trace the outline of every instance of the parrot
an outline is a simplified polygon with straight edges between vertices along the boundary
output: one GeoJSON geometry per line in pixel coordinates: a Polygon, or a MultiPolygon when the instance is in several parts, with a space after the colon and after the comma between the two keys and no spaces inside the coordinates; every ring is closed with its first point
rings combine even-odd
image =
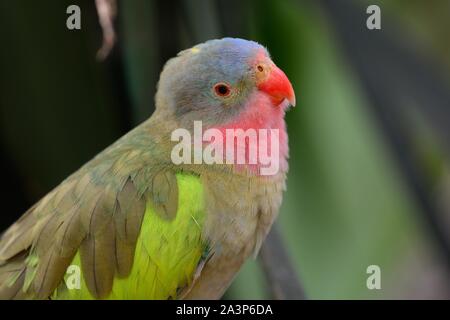
{"type": "MultiPolygon", "coordinates": [[[[246,260],[256,256],[278,213],[286,186],[288,167],[288,138],[284,116],[290,106],[295,106],[295,92],[287,76],[272,60],[267,49],[255,41],[236,38],[212,39],[182,51],[166,62],[160,75],[155,96],[155,110],[150,117],[105,149],[67,178],[29,209],[0,236],[0,299],[70,299],[146,299],[164,300],[181,299],[220,299],[246,260]],[[174,147],[181,141],[173,139],[173,133],[181,127],[194,136],[194,121],[201,121],[203,127],[222,133],[229,129],[240,129],[243,135],[249,129],[277,130],[279,169],[273,174],[261,174],[263,163],[238,163],[234,161],[206,163],[189,162],[177,163],[173,160],[174,147]]],[[[245,149],[254,147],[246,139],[245,149]]],[[[228,142],[225,134],[223,143],[228,142]]]]}

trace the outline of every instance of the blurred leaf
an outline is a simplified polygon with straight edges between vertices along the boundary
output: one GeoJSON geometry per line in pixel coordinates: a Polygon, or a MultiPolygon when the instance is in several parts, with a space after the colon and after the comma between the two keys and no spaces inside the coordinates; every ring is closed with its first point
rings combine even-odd
{"type": "Polygon", "coordinates": [[[293,82],[297,93],[298,107],[287,114],[291,151],[289,180],[280,219],[287,236],[290,250],[297,262],[307,295],[312,298],[361,298],[389,296],[389,290],[379,291],[369,291],[366,287],[366,267],[374,263],[381,267],[384,279],[393,279],[397,271],[394,266],[402,260],[402,253],[417,235],[414,230],[413,211],[385,148],[380,139],[360,91],[331,37],[331,32],[320,12],[302,2],[278,2],[264,1],[255,17],[261,17],[257,28],[259,40],[269,48],[277,64],[283,67],[293,82]]]}
{"type": "Polygon", "coordinates": [[[132,114],[132,120],[134,124],[140,123],[149,117],[154,109],[154,97],[156,90],[156,85],[159,78],[160,68],[160,54],[158,46],[158,25],[155,19],[155,7],[154,2],[142,0],[131,0],[121,2],[119,13],[121,18],[120,24],[122,47],[128,88],[130,92],[133,111],[132,114]]]}

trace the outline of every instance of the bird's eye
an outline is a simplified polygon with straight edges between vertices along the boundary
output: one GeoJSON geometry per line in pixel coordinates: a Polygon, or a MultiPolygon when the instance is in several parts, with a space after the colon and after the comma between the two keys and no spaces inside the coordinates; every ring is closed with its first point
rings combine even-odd
{"type": "Polygon", "coordinates": [[[264,71],[264,67],[262,65],[258,65],[257,68],[257,69],[259,72],[263,72],[264,71]]]}
{"type": "Polygon", "coordinates": [[[214,85],[214,91],[216,95],[222,97],[226,97],[230,95],[231,91],[231,89],[229,85],[225,83],[218,83],[214,85]]]}

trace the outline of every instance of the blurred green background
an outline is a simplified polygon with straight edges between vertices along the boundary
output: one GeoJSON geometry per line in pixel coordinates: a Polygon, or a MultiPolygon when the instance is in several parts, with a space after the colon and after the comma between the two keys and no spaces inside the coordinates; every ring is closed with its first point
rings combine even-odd
{"type": "MultiPolygon", "coordinates": [[[[294,85],[298,103],[287,115],[291,151],[288,185],[278,224],[308,299],[450,298],[449,253],[428,220],[437,219],[441,238],[448,243],[450,230],[450,199],[449,140],[445,125],[450,123],[448,94],[450,87],[450,2],[446,0],[420,1],[395,0],[389,1],[300,1],[177,0],[173,1],[118,0],[118,13],[115,25],[118,41],[109,57],[103,62],[96,61],[96,52],[102,43],[102,31],[99,25],[94,1],[0,1],[0,147],[3,185],[0,229],[5,229],[31,205],[72,172],[131,128],[151,115],[156,83],[163,63],[180,50],[209,39],[230,36],[256,40],[268,48],[275,63],[284,70],[294,85]],[[364,65],[368,68],[359,68],[353,55],[358,53],[361,34],[346,33],[337,27],[341,3],[352,11],[345,11],[361,30],[365,30],[366,6],[377,3],[382,9],[382,30],[374,31],[382,42],[385,37],[408,47],[392,59],[395,66],[416,56],[439,75],[439,83],[446,91],[440,96],[431,89],[430,96],[440,98],[416,100],[412,91],[401,86],[403,79],[388,79],[399,86],[391,91],[402,95],[402,111],[392,127],[407,132],[409,154],[390,140],[376,110],[389,114],[391,106],[399,103],[390,96],[381,105],[364,80],[364,75],[377,66],[370,55],[364,65]],[[82,14],[82,29],[71,31],[66,28],[66,7],[71,4],[79,4],[82,14]],[[379,264],[382,273],[381,290],[368,290],[366,267],[379,264]],[[415,188],[398,154],[413,161],[425,182],[415,188]],[[442,105],[440,117],[434,115],[432,105],[442,105]],[[430,213],[421,203],[422,196],[434,209],[430,213]]],[[[257,261],[248,261],[225,297],[253,299],[269,297],[264,275],[257,261]]],[[[380,86],[384,78],[380,67],[380,86]]],[[[392,50],[381,52],[388,57],[392,50]]]]}

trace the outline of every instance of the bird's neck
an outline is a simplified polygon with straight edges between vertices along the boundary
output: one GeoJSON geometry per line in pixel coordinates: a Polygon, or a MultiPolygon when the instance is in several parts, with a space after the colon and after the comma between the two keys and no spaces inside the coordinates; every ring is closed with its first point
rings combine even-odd
{"type": "MultiPolygon", "coordinates": [[[[288,106],[287,102],[275,107],[271,101],[264,93],[256,92],[249,99],[241,114],[231,121],[215,128],[221,131],[224,138],[224,146],[233,146],[233,150],[235,155],[233,164],[238,171],[243,170],[258,175],[275,175],[280,172],[287,172],[288,140],[284,118],[285,110],[288,106]],[[245,160],[243,164],[238,158],[239,152],[244,155],[245,160]],[[256,154],[256,162],[254,157],[256,154]]],[[[224,150],[230,151],[230,148],[225,147],[224,150]]]]}
{"type": "MultiPolygon", "coordinates": [[[[196,121],[200,126],[200,142],[196,143],[196,135],[195,122],[187,129],[190,133],[188,139],[190,147],[188,153],[196,153],[195,149],[200,149],[201,158],[199,162],[195,162],[195,157],[188,156],[188,161],[181,164],[183,170],[200,173],[205,170],[222,171],[227,172],[231,169],[235,173],[254,176],[274,176],[285,173],[288,168],[287,160],[288,154],[288,140],[284,118],[285,110],[288,106],[287,102],[275,107],[269,97],[262,93],[256,92],[248,100],[241,113],[231,120],[224,124],[206,127],[201,126],[201,121],[196,121]],[[214,129],[221,138],[220,142],[222,154],[220,163],[215,162],[211,165],[197,165],[207,163],[204,158],[207,153],[206,147],[213,142],[204,141],[207,129],[214,129]],[[232,156],[228,156],[231,151],[232,156]]],[[[153,136],[163,137],[158,141],[154,141],[156,144],[155,148],[164,148],[163,154],[170,160],[175,145],[179,145],[181,141],[171,141],[171,136],[175,129],[179,129],[178,121],[160,120],[171,118],[163,113],[164,108],[159,108],[144,126],[150,131],[147,136],[153,136]]]]}

